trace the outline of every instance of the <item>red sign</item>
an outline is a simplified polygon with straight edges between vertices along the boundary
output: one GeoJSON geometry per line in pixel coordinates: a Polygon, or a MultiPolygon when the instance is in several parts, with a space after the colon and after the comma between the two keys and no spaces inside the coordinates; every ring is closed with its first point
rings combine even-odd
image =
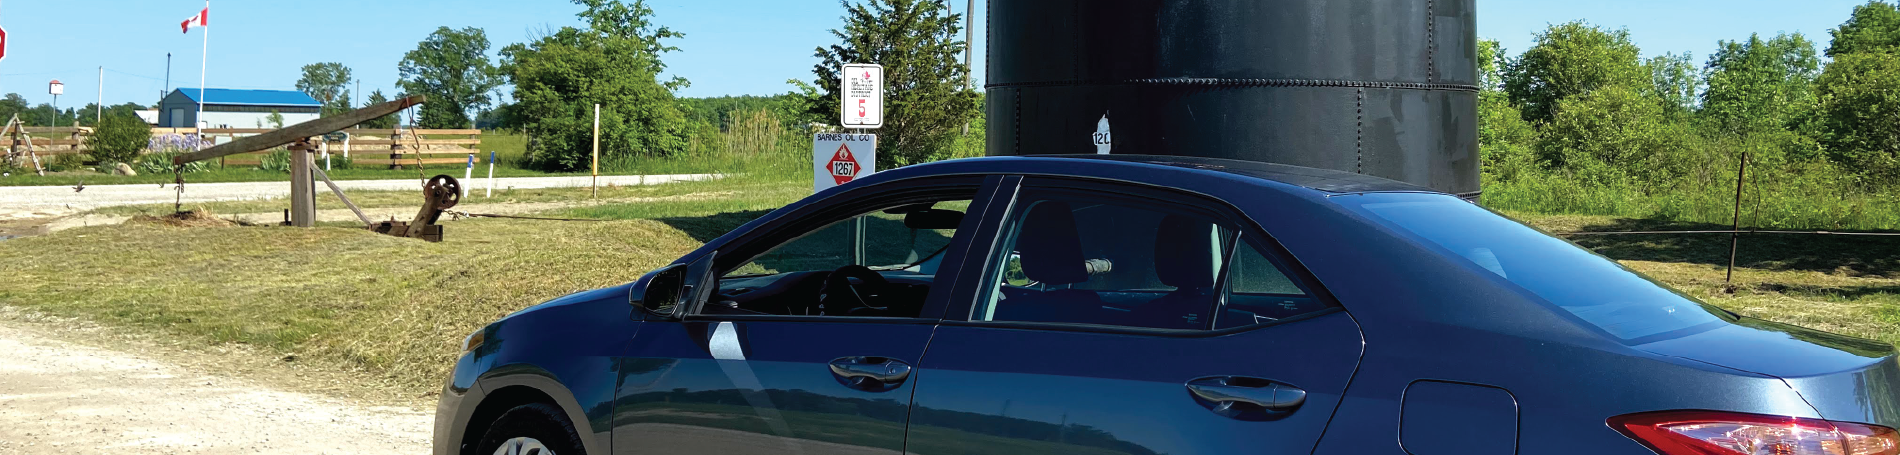
{"type": "Polygon", "coordinates": [[[840,147],[829,162],[828,168],[835,183],[841,185],[850,182],[860,171],[860,165],[855,161],[855,157],[846,145],[840,147]]]}
{"type": "Polygon", "coordinates": [[[0,59],[4,59],[6,46],[7,36],[4,28],[0,28],[0,59]]]}

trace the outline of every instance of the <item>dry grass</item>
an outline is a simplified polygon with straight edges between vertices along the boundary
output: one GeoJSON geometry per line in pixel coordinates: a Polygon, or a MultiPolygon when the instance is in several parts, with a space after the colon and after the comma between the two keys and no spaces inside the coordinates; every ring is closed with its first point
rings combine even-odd
{"type": "Polygon", "coordinates": [[[452,242],[435,244],[343,228],[298,229],[254,227],[188,228],[134,224],[76,229],[45,236],[0,242],[0,257],[8,257],[8,278],[0,283],[0,303],[54,316],[72,317],[156,332],[210,346],[237,344],[253,346],[278,357],[364,372],[377,382],[417,392],[433,390],[450,367],[462,337],[483,324],[520,309],[562,294],[628,282],[699,245],[692,237],[661,222],[640,220],[599,223],[539,223],[531,221],[477,220],[449,225],[452,242]]]}

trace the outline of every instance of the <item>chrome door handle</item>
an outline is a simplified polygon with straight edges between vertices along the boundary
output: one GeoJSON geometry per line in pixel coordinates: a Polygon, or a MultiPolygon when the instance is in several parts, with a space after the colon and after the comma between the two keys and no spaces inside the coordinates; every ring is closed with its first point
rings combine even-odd
{"type": "Polygon", "coordinates": [[[874,357],[844,357],[832,361],[829,365],[832,373],[854,386],[891,385],[903,382],[911,375],[912,366],[890,358],[874,357]]]}
{"type": "Polygon", "coordinates": [[[1302,405],[1306,399],[1306,392],[1292,385],[1260,379],[1233,377],[1213,377],[1190,381],[1186,386],[1195,397],[1215,404],[1217,412],[1226,412],[1241,404],[1249,405],[1269,411],[1290,411],[1302,405]]]}

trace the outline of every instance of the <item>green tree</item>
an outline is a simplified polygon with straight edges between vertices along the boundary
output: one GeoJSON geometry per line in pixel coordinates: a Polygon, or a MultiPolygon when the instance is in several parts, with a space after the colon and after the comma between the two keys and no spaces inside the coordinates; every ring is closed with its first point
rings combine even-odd
{"type": "Polygon", "coordinates": [[[1670,121],[1663,105],[1633,87],[1618,85],[1606,87],[1560,101],[1552,120],[1542,133],[1539,148],[1543,159],[1554,168],[1564,170],[1590,181],[1605,183],[1625,181],[1633,178],[1636,182],[1655,185],[1680,176],[1677,158],[1687,146],[1687,138],[1692,135],[1685,123],[1670,121]]]}
{"type": "Polygon", "coordinates": [[[629,4],[616,0],[574,0],[587,8],[578,15],[589,25],[587,30],[565,27],[531,43],[511,45],[502,51],[504,68],[515,87],[513,114],[533,141],[529,147],[529,160],[534,166],[554,170],[577,170],[589,167],[595,104],[600,106],[601,154],[604,163],[624,162],[635,157],[677,156],[689,150],[691,131],[673,91],[688,85],[684,79],[658,80],[665,67],[660,56],[677,49],[662,42],[683,35],[652,22],[653,11],[641,0],[629,4]]]}
{"type": "Polygon", "coordinates": [[[1678,116],[1685,116],[1696,108],[1703,80],[1701,73],[1692,61],[1692,55],[1688,53],[1669,53],[1647,59],[1643,65],[1651,76],[1651,93],[1664,107],[1666,112],[1678,116]]]}
{"type": "Polygon", "coordinates": [[[1900,48],[1900,6],[1881,0],[1875,0],[1855,8],[1851,18],[1839,28],[1830,31],[1833,39],[1827,51],[1828,56],[1833,58],[1856,53],[1885,52],[1891,53],[1900,48]]]}
{"type": "Polygon", "coordinates": [[[1858,174],[1864,185],[1871,187],[1893,187],[1900,184],[1900,88],[1900,55],[1885,52],[1839,54],[1822,75],[1819,82],[1820,122],[1826,133],[1822,141],[1830,158],[1858,174]]]}
{"type": "Polygon", "coordinates": [[[323,62],[302,66],[302,77],[296,83],[296,88],[322,103],[324,116],[350,110],[351,92],[346,88],[353,79],[351,69],[338,62],[323,62]]]}
{"type": "Polygon", "coordinates": [[[1532,148],[1536,143],[1537,130],[1522,118],[1522,114],[1510,101],[1508,95],[1502,91],[1503,80],[1500,71],[1505,61],[1504,50],[1496,40],[1480,40],[1479,55],[1481,90],[1479,94],[1479,139],[1483,173],[1488,181],[1507,181],[1517,178],[1521,173],[1536,170],[1532,148]]]}
{"type": "MultiPolygon", "coordinates": [[[[81,126],[98,126],[98,122],[105,117],[119,115],[137,117],[137,112],[149,108],[138,103],[127,102],[117,105],[106,106],[103,110],[99,110],[97,103],[89,103],[73,112],[75,118],[81,126]]],[[[4,122],[6,117],[0,117],[0,122],[4,122]]],[[[0,100],[0,105],[4,104],[5,100],[0,100]]]]}
{"type": "Polygon", "coordinates": [[[1759,159],[1773,162],[1785,159],[1807,160],[1815,158],[1818,152],[1816,142],[1799,133],[1801,125],[1812,117],[1816,104],[1814,85],[1821,67],[1815,44],[1798,34],[1781,34],[1766,41],[1756,34],[1745,41],[1721,41],[1708,63],[1708,89],[1703,96],[1702,118],[1718,133],[1736,137],[1759,159]]]}
{"type": "MultiPolygon", "coordinates": [[[[359,127],[371,129],[390,129],[395,127],[399,121],[396,113],[383,116],[361,123],[359,127]]],[[[375,89],[369,94],[363,107],[367,107],[386,103],[390,101],[379,89],[375,89]]]]}
{"type": "Polygon", "coordinates": [[[85,144],[91,156],[103,163],[130,163],[136,160],[137,156],[148,144],[151,139],[150,126],[135,115],[114,115],[101,118],[102,124],[90,135],[86,137],[85,144]]]}
{"type": "Polygon", "coordinates": [[[1505,89],[1513,103],[1523,111],[1525,119],[1534,122],[1546,122],[1552,120],[1558,103],[1570,97],[1589,93],[1600,88],[1614,86],[1643,87],[1652,85],[1651,74],[1642,67],[1639,48],[1632,42],[1626,29],[1610,30],[1579,21],[1550,26],[1546,31],[1535,34],[1533,47],[1509,63],[1504,75],[1505,89]]]}
{"type": "Polygon", "coordinates": [[[471,125],[470,114],[485,109],[492,101],[488,93],[503,83],[501,73],[485,55],[491,45],[482,29],[471,27],[455,30],[448,27],[440,27],[414,49],[406,53],[398,68],[401,78],[400,85],[406,93],[427,95],[428,99],[423,108],[419,125],[423,128],[465,128],[471,125]]]}
{"type": "Polygon", "coordinates": [[[8,93],[4,98],[0,98],[0,122],[4,122],[8,121],[16,115],[20,116],[21,121],[32,124],[31,111],[30,105],[24,97],[17,93],[8,93]]]}
{"type": "Polygon", "coordinates": [[[815,55],[822,61],[813,68],[822,99],[811,102],[812,114],[831,122],[840,118],[839,72],[845,63],[875,63],[885,67],[884,127],[879,130],[879,167],[888,168],[949,157],[962,127],[978,114],[979,95],[963,86],[969,70],[960,62],[967,43],[960,40],[962,16],[950,13],[945,3],[927,0],[870,0],[860,3],[840,0],[846,12],[844,28],[831,30],[840,43],[817,49],[815,55]]]}

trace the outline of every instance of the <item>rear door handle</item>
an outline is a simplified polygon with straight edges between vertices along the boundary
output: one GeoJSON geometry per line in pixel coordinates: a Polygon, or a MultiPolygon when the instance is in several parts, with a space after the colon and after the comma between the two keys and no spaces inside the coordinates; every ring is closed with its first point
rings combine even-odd
{"type": "Polygon", "coordinates": [[[1267,411],[1280,412],[1290,411],[1299,407],[1306,399],[1306,392],[1292,385],[1263,379],[1230,376],[1204,378],[1191,381],[1185,386],[1195,397],[1213,404],[1215,412],[1224,414],[1233,411],[1244,411],[1247,406],[1267,411]]]}
{"type": "Polygon", "coordinates": [[[912,366],[897,360],[881,357],[844,357],[832,361],[829,365],[833,374],[848,385],[861,388],[882,388],[900,384],[912,374],[912,366]]]}

